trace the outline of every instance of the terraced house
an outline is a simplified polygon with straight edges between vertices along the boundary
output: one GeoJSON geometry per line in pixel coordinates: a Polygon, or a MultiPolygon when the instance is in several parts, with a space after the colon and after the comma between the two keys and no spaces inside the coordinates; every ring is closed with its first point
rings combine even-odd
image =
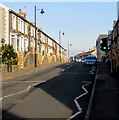
{"type": "Polygon", "coordinates": [[[19,13],[17,13],[5,6],[1,4],[0,5],[0,21],[2,21],[0,24],[0,38],[1,42],[0,45],[3,44],[9,44],[13,45],[14,48],[18,55],[18,61],[19,69],[21,69],[29,67],[34,67],[35,61],[36,59],[36,62],[37,66],[42,64],[54,62],[66,62],[66,49],[65,49],[53,39],[41,30],[41,28],[35,27],[34,23],[27,20],[26,17],[26,15],[20,8],[19,13]],[[36,38],[35,37],[35,29],[36,31],[36,38]],[[35,40],[36,40],[36,44],[35,45],[35,40]]]}
{"type": "Polygon", "coordinates": [[[113,29],[108,36],[108,41],[110,41],[112,42],[109,42],[108,47],[109,47],[108,54],[111,61],[111,72],[113,73],[117,73],[118,75],[119,71],[119,20],[118,20],[114,22],[113,29]]]}

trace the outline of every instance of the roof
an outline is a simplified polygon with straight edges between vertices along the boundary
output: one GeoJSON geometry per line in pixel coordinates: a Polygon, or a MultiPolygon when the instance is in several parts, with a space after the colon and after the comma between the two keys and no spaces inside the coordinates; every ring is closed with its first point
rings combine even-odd
{"type": "Polygon", "coordinates": [[[7,10],[10,10],[8,7],[0,3],[0,6],[7,10]]]}
{"type": "MultiPolygon", "coordinates": [[[[26,22],[30,24],[31,26],[35,27],[35,25],[34,25],[29,21],[23,17],[19,15],[19,14],[14,11],[10,9],[6,6],[2,4],[0,4],[0,6],[7,10],[9,10],[9,12],[14,14],[25,21],[26,22]]],[[[65,49],[58,43],[52,38],[44,32],[42,31],[36,26],[37,30],[40,32],[41,32],[49,38],[54,42],[64,49],[66,51],[68,50],[65,49]]]]}
{"type": "Polygon", "coordinates": [[[99,39],[104,38],[109,36],[106,34],[100,34],[98,37],[99,39]]]}

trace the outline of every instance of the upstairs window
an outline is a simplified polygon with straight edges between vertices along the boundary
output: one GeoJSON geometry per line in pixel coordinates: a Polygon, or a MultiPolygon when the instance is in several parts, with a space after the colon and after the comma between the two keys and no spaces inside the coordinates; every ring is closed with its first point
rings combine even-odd
{"type": "Polygon", "coordinates": [[[25,21],[21,20],[21,32],[24,33],[24,22],[25,21]]]}
{"type": "Polygon", "coordinates": [[[12,15],[12,29],[16,30],[16,16],[14,15],[12,15]]]}
{"type": "Polygon", "coordinates": [[[21,20],[22,19],[18,18],[18,31],[22,32],[21,31],[21,20]]]}
{"type": "Polygon", "coordinates": [[[28,27],[26,23],[25,26],[25,34],[28,35],[28,27]]]}

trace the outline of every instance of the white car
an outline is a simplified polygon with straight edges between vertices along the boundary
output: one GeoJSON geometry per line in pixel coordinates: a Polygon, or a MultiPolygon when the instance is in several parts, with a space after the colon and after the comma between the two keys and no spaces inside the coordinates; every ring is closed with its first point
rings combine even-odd
{"type": "Polygon", "coordinates": [[[81,62],[82,60],[83,59],[78,59],[80,58],[76,59],[77,62],[81,62]]]}
{"type": "Polygon", "coordinates": [[[84,64],[87,65],[96,65],[97,61],[97,60],[96,56],[90,55],[86,57],[84,61],[84,64]]]}

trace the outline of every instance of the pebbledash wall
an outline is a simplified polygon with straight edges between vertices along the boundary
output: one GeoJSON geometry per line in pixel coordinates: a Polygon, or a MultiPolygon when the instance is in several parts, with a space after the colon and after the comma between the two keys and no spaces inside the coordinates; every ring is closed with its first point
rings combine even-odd
{"type": "Polygon", "coordinates": [[[0,5],[0,20],[2,21],[0,24],[0,45],[5,44],[9,44],[13,45],[14,48],[18,55],[18,69],[22,69],[32,67],[34,67],[35,63],[35,54],[36,52],[36,56],[37,66],[54,62],[67,62],[66,53],[66,49],[65,49],[53,39],[41,30],[41,28],[36,27],[36,39],[37,43],[36,46],[37,48],[35,53],[35,27],[34,23],[27,20],[26,19],[26,14],[21,11],[21,9],[19,13],[17,13],[5,6],[1,4],[0,5]]]}

